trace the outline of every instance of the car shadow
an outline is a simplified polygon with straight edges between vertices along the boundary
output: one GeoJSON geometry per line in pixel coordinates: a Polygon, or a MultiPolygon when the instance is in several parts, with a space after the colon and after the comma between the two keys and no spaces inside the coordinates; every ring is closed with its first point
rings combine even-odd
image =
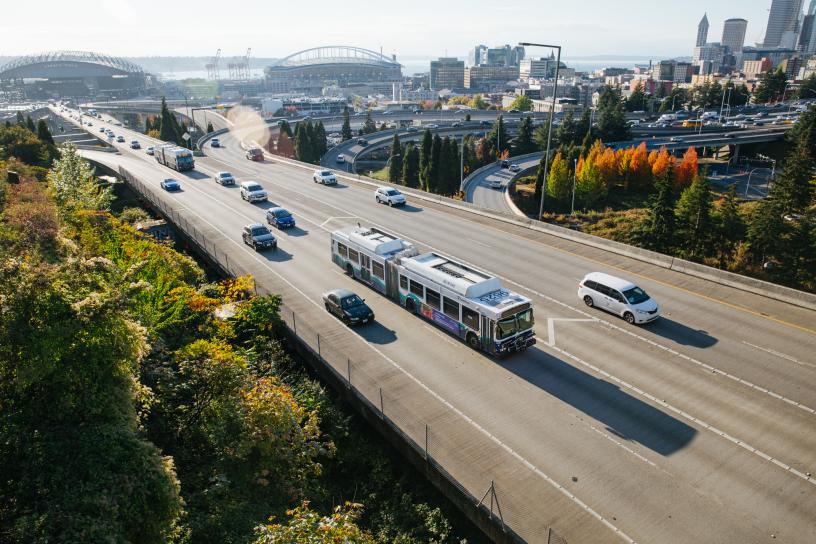
{"type": "Polygon", "coordinates": [[[192,170],[180,174],[191,179],[198,180],[207,179],[211,179],[211,177],[201,172],[196,171],[192,170]]]}
{"type": "Polygon", "coordinates": [[[687,446],[697,434],[697,430],[682,421],[630,394],[614,384],[596,377],[535,347],[522,354],[495,361],[503,368],[578,410],[604,427],[606,431],[625,441],[637,443],[662,456],[672,455],[687,446]]]}
{"type": "Polygon", "coordinates": [[[666,339],[670,340],[682,345],[690,346],[700,348],[708,348],[713,346],[718,343],[718,339],[712,336],[705,330],[692,328],[669,318],[664,315],[654,322],[645,326],[647,330],[666,339]]]}
{"type": "Polygon", "coordinates": [[[387,328],[375,319],[372,323],[351,327],[354,332],[367,341],[374,344],[381,345],[391,344],[397,340],[397,336],[394,330],[387,328]]]}
{"type": "Polygon", "coordinates": [[[297,226],[287,228],[283,229],[277,229],[277,227],[270,226],[270,229],[283,233],[290,237],[300,237],[309,234],[309,231],[303,229],[297,226]]]}
{"type": "Polygon", "coordinates": [[[413,213],[420,212],[424,210],[424,208],[416,206],[410,204],[406,204],[398,208],[399,209],[401,210],[409,213],[413,213]]]}
{"type": "Polygon", "coordinates": [[[258,251],[257,253],[265,258],[268,262],[284,262],[292,260],[293,258],[292,254],[282,249],[279,244],[276,250],[268,250],[258,251]]]}
{"type": "Polygon", "coordinates": [[[348,185],[344,184],[338,182],[338,183],[331,185],[325,185],[325,187],[335,189],[344,189],[348,188],[348,185]]]}

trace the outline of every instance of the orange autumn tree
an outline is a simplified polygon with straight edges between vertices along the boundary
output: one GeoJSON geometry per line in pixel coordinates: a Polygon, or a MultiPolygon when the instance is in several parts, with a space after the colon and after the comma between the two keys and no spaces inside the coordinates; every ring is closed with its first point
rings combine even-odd
{"type": "MultiPolygon", "coordinates": [[[[650,163],[650,157],[645,142],[641,142],[639,146],[632,149],[632,155],[629,163],[628,176],[629,183],[632,188],[641,189],[649,187],[653,184],[652,171],[652,163],[650,163]]],[[[655,159],[657,158],[655,153],[655,159]]]]}
{"type": "Polygon", "coordinates": [[[684,155],[679,165],[674,171],[674,188],[675,192],[680,192],[691,184],[698,171],[698,155],[694,147],[690,147],[684,155]]]}
{"type": "Polygon", "coordinates": [[[666,148],[662,147],[657,155],[652,167],[652,174],[654,179],[662,179],[668,171],[670,167],[674,167],[676,162],[675,158],[669,154],[666,148]]]}

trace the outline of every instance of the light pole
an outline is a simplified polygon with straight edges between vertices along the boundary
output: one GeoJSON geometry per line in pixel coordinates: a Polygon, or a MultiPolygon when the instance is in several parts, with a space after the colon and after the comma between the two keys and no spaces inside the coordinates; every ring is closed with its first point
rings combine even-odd
{"type": "Polygon", "coordinates": [[[537,219],[542,218],[543,212],[549,166],[549,157],[551,148],[552,130],[554,119],[554,106],[557,95],[557,90],[560,66],[561,46],[557,45],[551,45],[526,42],[520,42],[519,46],[540,47],[549,48],[557,50],[557,55],[552,101],[549,118],[549,122],[547,144],[545,152],[544,169],[544,173],[540,203],[539,212],[537,219]]]}
{"type": "Polygon", "coordinates": [[[577,175],[577,166],[578,158],[574,159],[574,174],[573,179],[572,198],[571,211],[571,215],[574,215],[574,205],[576,185],[577,175]]]}
{"type": "Polygon", "coordinates": [[[755,171],[759,169],[760,168],[753,168],[749,173],[746,187],[745,196],[747,199],[750,186],[750,180],[752,175],[755,171]]]}

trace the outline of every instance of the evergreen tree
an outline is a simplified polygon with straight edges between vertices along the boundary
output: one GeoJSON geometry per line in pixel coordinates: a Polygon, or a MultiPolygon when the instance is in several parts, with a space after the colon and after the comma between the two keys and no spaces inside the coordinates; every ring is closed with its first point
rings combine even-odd
{"type": "Polygon", "coordinates": [[[570,109],[562,120],[555,133],[554,138],[558,145],[568,146],[578,142],[576,140],[584,135],[578,136],[577,128],[572,111],[570,109]]]}
{"type": "Polygon", "coordinates": [[[311,141],[309,135],[309,124],[308,120],[306,123],[299,123],[296,125],[294,139],[294,149],[296,159],[303,162],[311,162],[311,141]]]}
{"type": "Polygon", "coordinates": [[[347,106],[343,109],[343,122],[341,132],[341,136],[343,141],[347,141],[353,137],[352,132],[350,125],[350,121],[349,110],[347,106]]]}
{"type": "Polygon", "coordinates": [[[810,107],[807,111],[801,114],[793,127],[786,133],[786,139],[794,149],[798,145],[803,145],[806,149],[811,159],[816,159],[816,108],[810,107]]]}
{"type": "Polygon", "coordinates": [[[41,142],[52,146],[56,144],[55,143],[52,135],[45,120],[40,119],[37,124],[37,128],[36,133],[41,142]]]}
{"type": "Polygon", "coordinates": [[[402,173],[403,151],[398,134],[395,132],[392,140],[390,157],[389,158],[389,165],[388,178],[391,183],[400,183],[402,173]]]}
{"type": "Polygon", "coordinates": [[[776,71],[769,71],[764,74],[760,82],[754,90],[753,99],[754,103],[765,103],[781,99],[787,84],[787,76],[780,66],[776,71]]]}
{"type": "Polygon", "coordinates": [[[583,139],[580,150],[580,154],[584,156],[588,155],[589,152],[594,141],[593,138],[593,131],[588,131],[583,139]]]}
{"type": "Polygon", "coordinates": [[[811,99],[816,98],[816,74],[812,74],[803,80],[799,88],[796,93],[796,97],[801,100],[804,99],[811,99]]]}
{"type": "Polygon", "coordinates": [[[207,133],[211,133],[214,132],[214,128],[211,122],[209,122],[208,121],[206,131],[207,129],[207,133]]]}
{"type": "Polygon", "coordinates": [[[630,133],[625,116],[619,90],[611,87],[607,86],[601,94],[599,101],[597,130],[598,132],[597,137],[606,142],[611,142],[624,141],[630,139],[630,133]]]}
{"type": "Polygon", "coordinates": [[[429,185],[430,165],[432,153],[433,140],[433,136],[430,130],[426,129],[423,135],[420,151],[420,178],[423,190],[429,191],[429,185]]]}
{"type": "Polygon", "coordinates": [[[406,147],[405,152],[405,157],[403,161],[402,183],[407,187],[418,188],[420,184],[420,151],[418,147],[413,144],[413,142],[409,142],[406,147]]]}
{"type": "Polygon", "coordinates": [[[434,193],[439,193],[439,184],[441,172],[442,148],[442,141],[438,134],[433,136],[428,173],[426,182],[427,186],[426,191],[434,193]]]}
{"type": "Polygon", "coordinates": [[[363,134],[369,134],[377,132],[377,128],[376,124],[373,119],[370,111],[368,111],[362,128],[363,134]]]}
{"type": "Polygon", "coordinates": [[[642,83],[637,82],[632,90],[630,95],[625,102],[625,110],[629,112],[638,111],[645,111],[646,107],[646,95],[642,83]]]}
{"type": "MultiPolygon", "coordinates": [[[[549,119],[545,119],[534,132],[534,139],[536,143],[539,150],[546,150],[549,130],[550,124],[549,119]]],[[[553,141],[556,146],[557,144],[557,137],[555,133],[553,135],[553,141]]]]}
{"type": "Polygon", "coordinates": [[[16,113],[16,123],[17,125],[25,127],[25,118],[22,113],[19,109],[16,113]]]}
{"type": "Polygon", "coordinates": [[[166,103],[166,99],[162,97],[160,114],[159,117],[159,139],[166,142],[179,144],[182,139],[179,130],[178,124],[174,116],[170,111],[166,103]]]}
{"type": "Polygon", "coordinates": [[[521,155],[535,152],[537,147],[533,135],[533,128],[532,117],[526,116],[522,121],[519,128],[519,133],[513,142],[513,155],[521,155]]]}
{"type": "Polygon", "coordinates": [[[737,204],[736,184],[732,184],[725,193],[715,214],[714,220],[715,228],[714,242],[716,251],[719,257],[719,265],[722,269],[725,267],[727,259],[732,255],[737,243],[745,237],[745,226],[744,222],[739,214],[737,204]]]}
{"type": "Polygon", "coordinates": [[[26,116],[25,123],[26,128],[33,133],[37,134],[37,130],[35,125],[31,117],[30,116],[26,116]]]}
{"type": "Polygon", "coordinates": [[[294,137],[294,133],[289,122],[286,120],[282,120],[281,124],[279,126],[279,132],[287,134],[287,135],[290,139],[294,137]]]}
{"type": "Polygon", "coordinates": [[[774,181],[769,197],[779,202],[783,214],[801,213],[813,202],[814,186],[813,181],[814,177],[813,162],[806,148],[806,141],[802,139],[787,156],[785,164],[781,173],[774,181]]]}
{"type": "Polygon", "coordinates": [[[582,115],[576,123],[575,128],[575,137],[572,142],[577,146],[582,141],[591,130],[591,116],[589,108],[584,108],[582,115]]]}
{"type": "MultiPolygon", "coordinates": [[[[538,202],[540,201],[543,189],[545,185],[545,172],[547,157],[545,153],[540,160],[536,173],[535,188],[535,201],[538,202]]],[[[548,193],[549,191],[548,187],[547,189],[548,193]]]]}
{"type": "Polygon", "coordinates": [[[472,135],[469,134],[465,136],[463,146],[463,154],[464,176],[468,175],[478,168],[474,140],[472,135]]]}
{"type": "Polygon", "coordinates": [[[443,190],[443,194],[450,196],[456,194],[460,189],[461,165],[460,158],[459,145],[455,137],[446,138],[443,143],[443,147],[447,147],[446,158],[443,164],[444,177],[442,181],[443,190]]]}
{"type": "Polygon", "coordinates": [[[693,260],[700,260],[705,257],[714,233],[714,226],[711,213],[712,205],[712,198],[708,180],[706,175],[697,175],[691,185],[683,191],[677,204],[675,215],[677,223],[677,246],[683,257],[693,260]]]}
{"type": "Polygon", "coordinates": [[[642,230],[641,236],[643,244],[648,248],[661,253],[668,254],[674,245],[675,213],[671,177],[671,168],[654,184],[657,191],[651,202],[648,216],[642,230]]]}
{"type": "Polygon", "coordinates": [[[509,136],[503,119],[503,115],[499,115],[492,128],[486,137],[487,141],[497,152],[494,152],[491,160],[496,158],[502,152],[509,147],[509,136]]]}
{"type": "Polygon", "coordinates": [[[569,165],[560,152],[554,156],[548,175],[548,196],[560,204],[563,205],[569,202],[572,194],[572,178],[571,180],[569,165]]]}
{"type": "Polygon", "coordinates": [[[328,151],[328,146],[325,128],[322,121],[317,121],[315,124],[313,136],[314,157],[314,161],[317,165],[320,160],[328,151]]]}

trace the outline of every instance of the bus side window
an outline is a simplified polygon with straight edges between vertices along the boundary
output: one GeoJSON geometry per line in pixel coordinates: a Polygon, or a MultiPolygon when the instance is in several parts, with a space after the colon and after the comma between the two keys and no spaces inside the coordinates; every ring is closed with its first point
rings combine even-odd
{"type": "Polygon", "coordinates": [[[399,280],[400,288],[406,291],[408,290],[408,279],[405,275],[400,275],[399,280]]]}
{"type": "Polygon", "coordinates": [[[348,251],[347,246],[341,243],[338,243],[338,254],[345,258],[348,258],[348,251]]]}
{"type": "Polygon", "coordinates": [[[443,312],[447,316],[459,321],[460,316],[459,313],[459,306],[458,302],[453,301],[446,297],[444,297],[443,312]]]}
{"type": "Polygon", "coordinates": [[[479,331],[480,316],[477,312],[464,306],[462,308],[462,322],[468,327],[476,331],[479,331]]]}
{"type": "Polygon", "coordinates": [[[359,254],[356,250],[350,249],[348,251],[348,256],[349,260],[355,263],[359,263],[359,254]]]}
{"type": "Polygon", "coordinates": [[[373,276],[380,279],[384,279],[384,268],[383,264],[376,261],[372,261],[372,272],[373,276]]]}
{"type": "Polygon", "coordinates": [[[424,298],[424,286],[421,284],[410,279],[410,292],[418,296],[422,301],[424,298]]]}
{"type": "Polygon", "coordinates": [[[439,293],[428,288],[426,291],[426,302],[428,306],[437,310],[441,310],[441,299],[439,293]]]}

